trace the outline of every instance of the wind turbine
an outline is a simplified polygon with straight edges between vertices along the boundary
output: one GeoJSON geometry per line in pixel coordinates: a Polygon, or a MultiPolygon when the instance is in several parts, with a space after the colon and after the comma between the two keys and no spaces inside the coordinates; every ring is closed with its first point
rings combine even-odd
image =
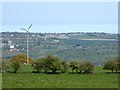
{"type": "Polygon", "coordinates": [[[27,57],[26,64],[29,64],[29,29],[31,28],[32,24],[26,29],[22,28],[20,29],[26,31],[27,35],[27,57]]]}

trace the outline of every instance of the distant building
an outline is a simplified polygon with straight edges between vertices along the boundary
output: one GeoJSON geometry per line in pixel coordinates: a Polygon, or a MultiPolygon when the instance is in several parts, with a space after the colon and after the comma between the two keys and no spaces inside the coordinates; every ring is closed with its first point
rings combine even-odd
{"type": "Polygon", "coordinates": [[[10,46],[10,51],[13,51],[14,49],[14,45],[10,45],[9,48],[10,46]]]}
{"type": "Polygon", "coordinates": [[[8,44],[9,46],[12,45],[12,41],[8,41],[8,44]]]}
{"type": "Polygon", "coordinates": [[[10,45],[10,49],[14,49],[14,45],[10,45]]]}

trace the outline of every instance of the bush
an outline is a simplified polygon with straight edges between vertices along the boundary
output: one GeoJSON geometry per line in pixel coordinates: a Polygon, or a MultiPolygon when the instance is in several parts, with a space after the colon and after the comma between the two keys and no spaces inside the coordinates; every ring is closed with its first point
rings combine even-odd
{"type": "MultiPolygon", "coordinates": [[[[116,60],[114,61],[119,62],[117,64],[118,68],[116,69],[120,70],[120,58],[119,57],[114,59],[116,60]]],[[[117,72],[117,71],[116,70],[116,72],[117,72]]]]}
{"type": "Polygon", "coordinates": [[[62,60],[61,59],[62,66],[62,70],[61,68],[62,73],[66,73],[68,70],[68,65],[66,61],[62,60]]]}
{"type": "MultiPolygon", "coordinates": [[[[26,63],[27,57],[25,54],[19,54],[17,55],[10,59],[12,60],[10,60],[11,62],[18,61],[21,63],[26,63]]],[[[33,64],[35,62],[32,60],[33,59],[29,57],[29,64],[33,64]]]]}
{"type": "Polygon", "coordinates": [[[14,70],[12,66],[11,68],[11,65],[12,63],[8,61],[3,60],[2,63],[2,72],[13,72],[14,70]]]}
{"type": "Polygon", "coordinates": [[[94,65],[92,63],[88,62],[78,62],[74,61],[70,63],[70,67],[72,68],[72,73],[75,69],[76,71],[76,73],[93,73],[94,67],[94,65]]]}
{"type": "Polygon", "coordinates": [[[11,66],[12,66],[14,70],[13,73],[17,73],[17,72],[20,67],[20,62],[19,61],[15,61],[13,62],[12,62],[11,66]]]}
{"type": "Polygon", "coordinates": [[[6,62],[4,60],[2,61],[1,72],[5,72],[6,70],[6,62]]]}
{"type": "Polygon", "coordinates": [[[21,64],[20,63],[20,67],[17,72],[20,73],[32,73],[33,69],[32,65],[27,64],[29,65],[21,64]]]}
{"type": "Polygon", "coordinates": [[[78,72],[79,74],[84,72],[84,63],[83,62],[79,62],[78,72]]]}
{"type": "Polygon", "coordinates": [[[2,65],[0,63],[0,74],[2,71],[2,65]]]}
{"type": "Polygon", "coordinates": [[[94,67],[94,65],[92,63],[88,62],[84,62],[83,69],[85,74],[86,73],[93,73],[94,67]]]}
{"type": "Polygon", "coordinates": [[[53,74],[60,73],[63,67],[61,61],[60,63],[60,59],[58,57],[52,56],[51,57],[50,55],[46,57],[45,60],[45,68],[47,73],[51,73],[50,72],[53,74]]]}
{"type": "Polygon", "coordinates": [[[45,59],[43,58],[44,59],[39,59],[35,62],[33,66],[36,71],[39,72],[42,70],[45,70],[45,59]]]}
{"type": "Polygon", "coordinates": [[[71,69],[72,67],[72,73],[73,73],[75,69],[77,73],[78,71],[80,66],[78,62],[77,61],[72,61],[70,64],[71,69]]]}
{"type": "Polygon", "coordinates": [[[116,71],[117,72],[119,68],[118,67],[118,61],[114,60],[110,60],[108,61],[104,64],[103,69],[107,70],[111,70],[113,72],[115,69],[116,71]]]}
{"type": "Polygon", "coordinates": [[[60,58],[53,56],[50,55],[45,58],[37,60],[33,66],[34,68],[37,72],[41,72],[44,71],[46,73],[50,73],[54,74],[59,73],[65,73],[66,72],[68,67],[66,63],[66,61],[60,59],[60,58]]]}

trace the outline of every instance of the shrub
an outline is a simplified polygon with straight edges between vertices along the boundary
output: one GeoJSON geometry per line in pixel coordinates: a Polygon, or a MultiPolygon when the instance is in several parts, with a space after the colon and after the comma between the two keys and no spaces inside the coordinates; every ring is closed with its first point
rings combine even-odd
{"type": "Polygon", "coordinates": [[[12,66],[14,70],[13,73],[17,73],[17,72],[20,67],[20,62],[18,61],[13,61],[11,65],[12,66]]]}
{"type": "Polygon", "coordinates": [[[104,64],[103,69],[107,70],[111,70],[113,72],[115,69],[116,71],[116,73],[119,68],[118,67],[118,61],[114,60],[110,60],[108,61],[104,64]]]}
{"type": "Polygon", "coordinates": [[[79,64],[77,61],[72,61],[70,64],[71,69],[72,67],[72,73],[75,69],[77,73],[78,71],[78,69],[80,65],[79,64]]]}
{"type": "MultiPolygon", "coordinates": [[[[120,58],[119,57],[114,59],[116,60],[114,61],[119,62],[117,64],[118,68],[116,69],[120,70],[120,58]]],[[[116,71],[117,73],[117,70],[116,71]]]]}
{"type": "Polygon", "coordinates": [[[54,56],[50,56],[50,55],[46,57],[45,60],[45,64],[46,72],[51,72],[53,74],[60,73],[63,67],[62,68],[62,63],[61,63],[59,58],[54,56]]]}
{"type": "Polygon", "coordinates": [[[39,72],[41,71],[39,70],[45,70],[45,59],[43,58],[44,59],[39,59],[35,62],[33,66],[36,71],[39,72]]]}
{"type": "MultiPolygon", "coordinates": [[[[27,57],[25,54],[19,54],[17,55],[10,59],[12,60],[10,60],[11,62],[18,61],[21,63],[26,63],[27,57]]],[[[28,61],[29,59],[29,64],[33,64],[35,62],[31,59],[33,58],[31,58],[29,57],[28,61]]]]}
{"type": "Polygon", "coordinates": [[[33,69],[32,65],[27,64],[29,65],[21,64],[20,63],[20,67],[17,72],[20,73],[30,73],[34,70],[33,69]]]}
{"type": "Polygon", "coordinates": [[[92,73],[94,69],[94,65],[92,63],[88,62],[80,62],[74,61],[70,63],[70,67],[72,68],[72,73],[75,69],[76,71],[76,73],[92,73]]]}
{"type": "Polygon", "coordinates": [[[63,73],[67,72],[68,68],[68,65],[66,61],[65,60],[61,60],[62,66],[62,70],[61,68],[62,73],[63,73]]]}
{"type": "Polygon", "coordinates": [[[88,62],[84,62],[83,69],[85,74],[86,73],[93,73],[94,67],[94,65],[92,63],[88,62]]]}
{"type": "Polygon", "coordinates": [[[4,72],[6,71],[6,62],[3,60],[2,62],[1,71],[4,72]]]}
{"type": "Polygon", "coordinates": [[[0,63],[0,74],[2,71],[2,65],[0,63]]]}
{"type": "Polygon", "coordinates": [[[3,60],[2,63],[2,72],[13,72],[14,71],[12,67],[11,66],[11,62],[3,60]]]}
{"type": "Polygon", "coordinates": [[[47,58],[40,59],[35,62],[33,66],[36,71],[38,72],[42,71],[40,72],[44,71],[46,73],[50,73],[54,74],[59,73],[65,73],[66,72],[68,67],[66,63],[66,61],[60,59],[60,58],[50,55],[46,57],[47,58]]]}
{"type": "Polygon", "coordinates": [[[83,73],[84,71],[84,63],[83,62],[79,62],[78,73],[83,73]]]}

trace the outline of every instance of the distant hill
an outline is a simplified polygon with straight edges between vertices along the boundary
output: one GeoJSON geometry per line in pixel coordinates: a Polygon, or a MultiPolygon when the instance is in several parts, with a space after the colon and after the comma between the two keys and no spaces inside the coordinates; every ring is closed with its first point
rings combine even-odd
{"type": "MultiPolygon", "coordinates": [[[[91,61],[94,63],[98,64],[102,64],[107,60],[117,57],[118,53],[118,34],[102,33],[91,32],[91,33],[78,32],[75,32],[71,33],[29,33],[29,53],[31,57],[35,59],[45,57],[45,56],[50,54],[55,55],[69,61],[74,60],[84,60],[91,61]]],[[[3,56],[4,59],[8,59],[12,57],[17,54],[22,53],[26,53],[26,33],[12,32],[2,32],[2,44],[1,44],[3,56]]]]}

